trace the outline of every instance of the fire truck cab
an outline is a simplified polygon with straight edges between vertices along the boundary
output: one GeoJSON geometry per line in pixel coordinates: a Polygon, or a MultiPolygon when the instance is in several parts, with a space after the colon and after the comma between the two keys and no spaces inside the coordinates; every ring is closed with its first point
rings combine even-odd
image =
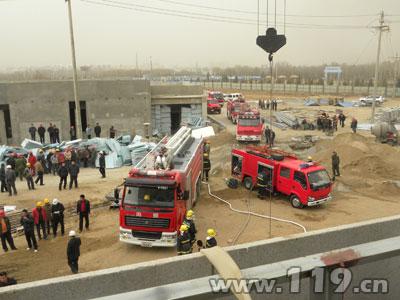
{"type": "Polygon", "coordinates": [[[129,177],[125,179],[120,207],[120,241],[145,247],[171,247],[176,246],[177,234],[182,223],[186,211],[195,205],[200,193],[204,139],[191,137],[191,129],[183,126],[173,137],[161,140],[152,151],[147,154],[129,173],[129,177]]]}
{"type": "Polygon", "coordinates": [[[207,100],[217,100],[220,106],[223,107],[225,99],[224,98],[224,94],[218,91],[209,91],[207,100]]]}
{"type": "Polygon", "coordinates": [[[238,114],[238,120],[237,125],[236,138],[238,141],[251,142],[260,142],[261,140],[263,124],[262,123],[260,114],[257,108],[252,108],[249,106],[242,106],[238,114]]]}
{"type": "Polygon", "coordinates": [[[332,184],[328,173],[325,168],[321,166],[316,162],[305,162],[298,159],[295,155],[278,150],[271,149],[267,146],[262,147],[258,146],[250,145],[245,149],[241,150],[237,149],[232,149],[231,172],[232,176],[242,181],[247,189],[257,186],[257,175],[265,171],[268,177],[267,190],[273,193],[279,192],[288,196],[293,207],[298,208],[305,206],[315,206],[331,200],[331,190],[332,184]]]}
{"type": "Polygon", "coordinates": [[[215,113],[221,114],[221,107],[218,101],[219,100],[213,99],[208,99],[207,102],[207,112],[208,114],[215,113]]]}

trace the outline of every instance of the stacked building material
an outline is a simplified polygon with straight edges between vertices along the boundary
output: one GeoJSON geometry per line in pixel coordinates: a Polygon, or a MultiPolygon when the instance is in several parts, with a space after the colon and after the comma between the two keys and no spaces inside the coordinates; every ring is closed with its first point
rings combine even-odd
{"type": "Polygon", "coordinates": [[[287,114],[283,112],[277,112],[273,114],[275,115],[274,116],[277,121],[283,123],[287,125],[292,129],[295,123],[296,118],[293,116],[289,114],[287,114]]]}
{"type": "Polygon", "coordinates": [[[171,132],[171,107],[163,105],[160,109],[160,127],[159,131],[162,133],[167,133],[171,132]]]}

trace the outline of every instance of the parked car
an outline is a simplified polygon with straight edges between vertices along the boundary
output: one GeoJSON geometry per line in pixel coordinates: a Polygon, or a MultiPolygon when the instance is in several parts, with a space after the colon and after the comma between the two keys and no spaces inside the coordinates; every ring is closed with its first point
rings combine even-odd
{"type": "MultiPolygon", "coordinates": [[[[362,105],[366,106],[368,105],[372,105],[373,101],[373,96],[372,95],[358,99],[361,104],[362,105]]],[[[376,96],[376,102],[375,102],[377,106],[381,105],[385,100],[383,96],[376,96]]]]}

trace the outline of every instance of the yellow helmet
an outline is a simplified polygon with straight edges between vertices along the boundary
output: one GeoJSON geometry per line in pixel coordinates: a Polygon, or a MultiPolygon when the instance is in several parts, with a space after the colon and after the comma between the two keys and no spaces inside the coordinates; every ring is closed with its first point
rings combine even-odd
{"type": "Polygon", "coordinates": [[[41,202],[37,202],[37,207],[42,207],[43,205],[43,203],[41,202]]]}
{"type": "Polygon", "coordinates": [[[50,148],[49,153],[52,153],[54,151],[51,149],[50,148]]]}
{"type": "Polygon", "coordinates": [[[310,156],[309,155],[308,160],[312,160],[312,157],[310,156]]]}
{"type": "Polygon", "coordinates": [[[207,140],[207,144],[210,144],[210,140],[207,140]]]}
{"type": "Polygon", "coordinates": [[[26,165],[26,166],[30,166],[31,164],[28,162],[26,165]]]}
{"type": "Polygon", "coordinates": [[[208,154],[206,153],[204,153],[204,157],[208,157],[208,154]]]}
{"type": "Polygon", "coordinates": [[[208,228],[207,233],[210,237],[215,237],[215,235],[216,235],[214,230],[213,229],[209,229],[208,228]]]}
{"type": "Polygon", "coordinates": [[[187,231],[188,230],[188,226],[186,224],[182,224],[180,228],[180,231],[187,231]]]}
{"type": "Polygon", "coordinates": [[[45,204],[50,203],[49,199],[47,198],[43,200],[45,201],[44,202],[45,204]]]}
{"type": "Polygon", "coordinates": [[[187,213],[187,217],[192,217],[194,213],[194,211],[193,210],[189,210],[187,213]]]}
{"type": "Polygon", "coordinates": [[[150,200],[150,196],[151,195],[147,194],[144,196],[144,200],[149,201],[150,200]]]}
{"type": "Polygon", "coordinates": [[[39,152],[43,152],[43,150],[41,149],[39,149],[39,152]]]}

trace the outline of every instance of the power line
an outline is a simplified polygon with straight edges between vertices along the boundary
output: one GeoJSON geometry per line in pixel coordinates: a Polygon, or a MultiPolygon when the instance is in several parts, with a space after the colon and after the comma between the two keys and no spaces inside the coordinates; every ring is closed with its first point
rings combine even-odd
{"type": "MultiPolygon", "coordinates": [[[[212,15],[196,13],[184,11],[179,11],[173,10],[140,5],[135,4],[116,1],[108,0],[81,0],[81,1],[99,5],[121,8],[158,14],[182,17],[196,19],[207,20],[227,23],[231,23],[253,25],[257,24],[257,20],[229,17],[216,15],[212,15]]],[[[298,23],[286,23],[287,27],[306,28],[311,28],[318,29],[316,28],[327,29],[363,29],[368,27],[364,25],[344,25],[322,24],[298,23]]],[[[281,25],[285,25],[285,23],[277,22],[281,25]]],[[[266,23],[260,22],[264,25],[266,23]]]]}

